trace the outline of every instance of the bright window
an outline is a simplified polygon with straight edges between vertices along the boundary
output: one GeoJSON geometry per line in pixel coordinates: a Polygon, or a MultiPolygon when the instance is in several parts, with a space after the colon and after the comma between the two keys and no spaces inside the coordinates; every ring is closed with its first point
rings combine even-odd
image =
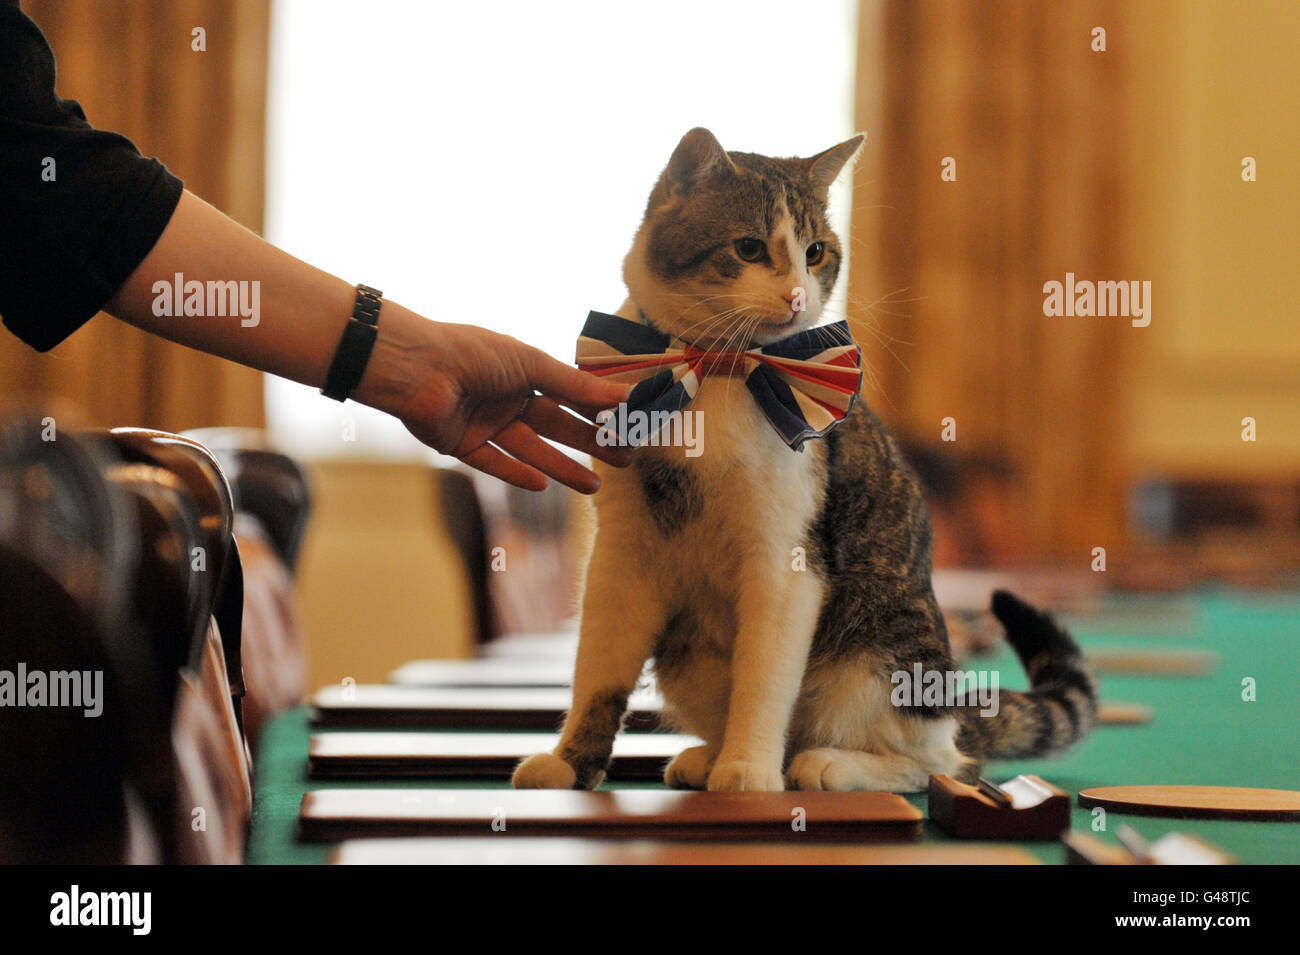
{"type": "MultiPolygon", "coordinates": [[[[367,0],[276,0],[272,36],[267,238],[294,254],[341,277],[382,288],[387,296],[431,318],[477,323],[510,334],[570,362],[574,339],[589,308],[612,311],[625,299],[620,268],[650,190],[682,133],[696,125],[708,126],[728,148],[785,155],[811,155],[852,135],[856,10],[853,0],[706,2],[480,2],[465,4],[367,0]]],[[[288,451],[309,457],[353,454],[414,456],[421,448],[396,421],[351,403],[340,406],[302,386],[268,377],[268,419],[288,451]],[[341,441],[346,416],[355,419],[356,441],[341,441]]],[[[848,228],[848,189],[841,185],[832,218],[843,236],[848,228]]]]}

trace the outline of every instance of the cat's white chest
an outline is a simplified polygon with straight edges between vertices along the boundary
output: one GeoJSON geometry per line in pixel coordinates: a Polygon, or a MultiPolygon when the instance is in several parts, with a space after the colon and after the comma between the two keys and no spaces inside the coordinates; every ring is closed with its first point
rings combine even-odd
{"type": "Polygon", "coordinates": [[[740,575],[748,572],[747,563],[758,558],[770,563],[788,559],[815,518],[819,497],[812,452],[797,452],[788,447],[767,420],[739,378],[706,378],[689,409],[698,416],[695,424],[698,454],[688,458],[681,448],[659,448],[652,451],[667,463],[685,469],[688,493],[698,504],[698,511],[679,525],[664,530],[650,510],[655,506],[647,497],[642,503],[646,510],[638,522],[653,535],[660,573],[680,586],[704,585],[713,593],[734,591],[740,575]]]}
{"type": "Polygon", "coordinates": [[[697,457],[689,462],[706,481],[729,480],[756,486],[775,485],[798,480],[809,471],[810,455],[791,450],[768,421],[741,378],[721,377],[705,377],[689,410],[696,414],[697,457]]]}

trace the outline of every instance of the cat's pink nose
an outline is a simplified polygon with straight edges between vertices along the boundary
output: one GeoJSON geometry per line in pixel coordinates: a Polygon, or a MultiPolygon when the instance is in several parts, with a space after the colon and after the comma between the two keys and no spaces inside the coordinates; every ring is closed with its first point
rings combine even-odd
{"type": "Polygon", "coordinates": [[[807,293],[803,286],[797,285],[788,291],[782,293],[783,300],[790,306],[791,312],[791,317],[807,308],[807,293]]]}

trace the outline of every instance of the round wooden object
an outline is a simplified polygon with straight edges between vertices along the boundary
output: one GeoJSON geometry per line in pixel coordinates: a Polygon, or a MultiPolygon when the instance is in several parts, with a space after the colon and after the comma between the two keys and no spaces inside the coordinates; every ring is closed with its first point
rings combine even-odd
{"type": "Polygon", "coordinates": [[[1131,703],[1113,703],[1101,702],[1098,708],[1097,720],[1100,725],[1137,725],[1149,723],[1152,719],[1152,709],[1144,705],[1131,703]]]}
{"type": "Polygon", "coordinates": [[[1110,811],[1143,815],[1183,818],[1224,818],[1272,821],[1300,821],[1300,791],[1217,786],[1171,785],[1097,787],[1080,791],[1079,805],[1088,808],[1100,806],[1110,811]]]}

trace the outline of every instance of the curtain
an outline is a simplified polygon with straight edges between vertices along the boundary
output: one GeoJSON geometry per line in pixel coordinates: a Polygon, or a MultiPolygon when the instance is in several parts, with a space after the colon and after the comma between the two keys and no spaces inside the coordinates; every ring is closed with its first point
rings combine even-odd
{"type": "MultiPolygon", "coordinates": [[[[126,134],[146,156],[158,157],[195,193],[254,231],[262,230],[267,69],[270,9],[268,0],[23,0],[23,9],[42,29],[55,52],[60,96],[79,101],[92,125],[126,134]],[[204,29],[205,52],[192,50],[194,29],[204,29]]],[[[211,425],[263,425],[262,374],[158,339],[101,314],[48,354],[38,354],[7,334],[0,335],[0,394],[70,415],[79,424],[93,426],[136,425],[174,431],[211,425]]]]}
{"type": "Polygon", "coordinates": [[[1124,527],[1121,410],[1124,406],[1124,363],[1135,337],[1127,319],[1045,316],[1043,283],[1074,275],[1094,281],[1142,278],[1125,268],[1128,203],[1124,174],[1126,69],[1124,5],[1114,0],[1056,4],[1025,0],[863,0],[859,25],[857,123],[870,137],[855,175],[849,313],[870,370],[862,395],[897,432],[919,442],[1006,461],[1015,477],[1009,491],[1035,560],[1064,559],[1086,568],[1091,547],[1116,545],[1124,527]],[[1093,51],[1095,27],[1107,30],[1106,52],[1093,51]],[[956,181],[941,178],[945,156],[955,160],[956,181]],[[941,443],[946,418],[954,422],[956,442],[941,443]]]}

